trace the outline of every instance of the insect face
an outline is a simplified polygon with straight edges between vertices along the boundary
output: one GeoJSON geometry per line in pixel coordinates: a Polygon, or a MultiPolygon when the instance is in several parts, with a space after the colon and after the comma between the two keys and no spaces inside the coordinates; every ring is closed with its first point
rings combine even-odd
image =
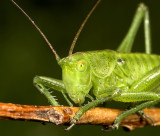
{"type": "Polygon", "coordinates": [[[71,58],[69,57],[65,58],[61,60],[60,64],[62,68],[62,76],[63,82],[65,86],[67,93],[72,100],[76,103],[81,104],[85,101],[85,97],[88,93],[91,88],[91,82],[90,67],[88,63],[85,59],[83,55],[77,54],[73,54],[71,58]]]}

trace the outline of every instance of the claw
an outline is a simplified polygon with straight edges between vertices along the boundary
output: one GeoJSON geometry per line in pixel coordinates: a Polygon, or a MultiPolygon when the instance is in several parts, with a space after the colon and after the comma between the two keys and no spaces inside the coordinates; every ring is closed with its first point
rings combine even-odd
{"type": "Polygon", "coordinates": [[[114,130],[118,130],[119,126],[119,124],[117,123],[112,124],[114,125],[103,126],[102,131],[106,131],[106,132],[114,130]]]}
{"type": "Polygon", "coordinates": [[[72,119],[74,120],[71,120],[70,124],[71,124],[68,128],[64,129],[67,131],[71,129],[76,123],[76,119],[72,119]]]}
{"type": "Polygon", "coordinates": [[[109,125],[109,129],[114,130],[118,130],[119,129],[119,125],[120,124],[116,123],[112,125],[109,125]]]}
{"type": "Polygon", "coordinates": [[[68,131],[76,124],[74,123],[72,124],[67,128],[64,130],[68,131]]]}
{"type": "Polygon", "coordinates": [[[146,114],[142,111],[137,112],[137,114],[144,120],[148,123],[149,123],[147,119],[149,119],[150,120],[152,125],[154,125],[155,121],[154,119],[146,114]]]}

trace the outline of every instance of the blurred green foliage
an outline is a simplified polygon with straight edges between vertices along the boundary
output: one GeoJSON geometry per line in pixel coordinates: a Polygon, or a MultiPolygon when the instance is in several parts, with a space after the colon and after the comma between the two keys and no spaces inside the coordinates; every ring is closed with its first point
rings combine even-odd
{"type": "MultiPolygon", "coordinates": [[[[40,35],[22,13],[8,0],[1,0],[0,5],[0,102],[34,105],[48,105],[47,101],[36,89],[33,85],[32,80],[35,75],[42,75],[61,79],[61,70],[56,61],[52,53],[40,35]]],[[[64,57],[68,55],[70,45],[81,23],[96,1],[96,0],[33,0],[16,0],[33,19],[49,39],[60,56],[64,57]]],[[[133,1],[123,0],[118,1],[114,0],[102,0],[102,1],[89,20],[81,34],[75,48],[74,52],[92,50],[115,49],[119,44],[127,31],[131,22],[135,11],[138,5],[142,1],[136,0],[133,1]]],[[[106,133],[101,131],[101,126],[77,126],[68,132],[63,131],[64,127],[56,126],[52,124],[42,125],[41,123],[31,122],[12,121],[0,120],[0,135],[7,136],[13,135],[20,136],[47,136],[66,135],[77,136],[81,135],[85,136],[90,135],[94,136],[97,135],[125,135],[148,136],[152,134],[156,135],[160,133],[160,129],[157,127],[146,127],[141,129],[137,129],[132,132],[127,133],[121,129],[117,131],[111,131],[106,133]]],[[[160,1],[156,1],[144,0],[143,2],[149,7],[150,11],[152,37],[153,53],[160,54],[160,40],[159,36],[160,30],[160,9],[159,7],[160,1]]],[[[133,52],[144,52],[144,44],[143,27],[141,26],[135,42],[133,52]]],[[[61,94],[54,92],[53,94],[57,95],[60,102],[65,105],[66,104],[61,94]]],[[[112,108],[112,105],[108,106],[112,108]]]]}

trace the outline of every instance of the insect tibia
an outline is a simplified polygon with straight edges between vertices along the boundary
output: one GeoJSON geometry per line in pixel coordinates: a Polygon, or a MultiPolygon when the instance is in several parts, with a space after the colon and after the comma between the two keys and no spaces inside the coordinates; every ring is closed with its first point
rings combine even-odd
{"type": "Polygon", "coordinates": [[[51,95],[52,92],[49,91],[48,87],[45,86],[45,82],[39,77],[37,75],[34,79],[34,84],[37,89],[44,95],[45,95],[45,96],[51,104],[53,106],[57,106],[60,104],[56,101],[58,100],[54,98],[56,97],[51,95]]]}

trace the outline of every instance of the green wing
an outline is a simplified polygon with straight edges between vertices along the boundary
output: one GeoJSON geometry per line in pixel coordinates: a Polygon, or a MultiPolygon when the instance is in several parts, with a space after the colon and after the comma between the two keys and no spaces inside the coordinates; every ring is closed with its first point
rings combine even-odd
{"type": "Polygon", "coordinates": [[[113,70],[115,67],[117,59],[116,54],[116,52],[114,51],[108,50],[105,50],[101,51],[93,51],[85,52],[84,55],[89,63],[91,67],[92,72],[98,77],[103,78],[104,78],[110,75],[113,70]]]}

